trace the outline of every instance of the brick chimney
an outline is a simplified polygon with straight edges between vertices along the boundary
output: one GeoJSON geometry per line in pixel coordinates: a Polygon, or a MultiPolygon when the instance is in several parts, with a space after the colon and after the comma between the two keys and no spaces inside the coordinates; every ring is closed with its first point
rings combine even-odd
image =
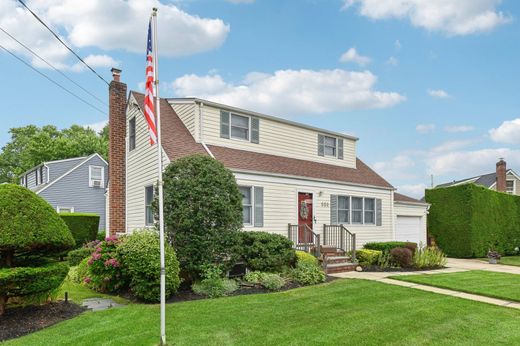
{"type": "Polygon", "coordinates": [[[126,126],[127,84],[120,82],[121,70],[112,67],[111,71],[114,79],[109,84],[109,212],[109,231],[111,236],[126,231],[126,166],[125,162],[126,156],[126,126]]]}
{"type": "Polygon", "coordinates": [[[503,158],[500,158],[498,162],[496,164],[496,191],[502,192],[506,192],[506,163],[503,158]]]}

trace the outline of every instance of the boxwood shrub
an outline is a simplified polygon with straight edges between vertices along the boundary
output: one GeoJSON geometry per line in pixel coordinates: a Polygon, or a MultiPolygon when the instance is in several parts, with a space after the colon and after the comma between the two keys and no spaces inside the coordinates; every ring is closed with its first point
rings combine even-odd
{"type": "Polygon", "coordinates": [[[488,250],[493,249],[502,254],[515,254],[515,247],[520,246],[520,197],[493,191],[481,186],[473,184],[466,184],[452,187],[426,190],[426,201],[431,204],[427,221],[429,235],[434,238],[436,244],[449,256],[462,258],[477,257],[485,257],[488,250]]]}
{"type": "Polygon", "coordinates": [[[96,214],[84,213],[64,213],[59,215],[65,222],[69,228],[75,240],[77,248],[88,242],[95,240],[97,237],[99,225],[100,216],[96,214]]]}
{"type": "Polygon", "coordinates": [[[288,238],[281,235],[271,233],[250,231],[241,233],[242,244],[241,247],[241,255],[247,266],[251,270],[257,271],[280,272],[286,268],[294,265],[296,258],[296,253],[291,242],[288,238]]]}
{"type": "Polygon", "coordinates": [[[418,246],[414,243],[405,242],[399,241],[390,241],[386,242],[371,242],[367,243],[364,245],[364,249],[377,250],[384,252],[390,252],[392,249],[397,248],[403,248],[411,246],[413,246],[408,244],[414,244],[415,248],[416,247],[418,246]]]}
{"type": "Polygon", "coordinates": [[[89,248],[84,247],[70,251],[67,255],[67,259],[69,263],[69,265],[73,266],[77,266],[84,259],[90,256],[94,250],[94,248],[89,248]]]}
{"type": "Polygon", "coordinates": [[[318,259],[314,256],[311,254],[304,251],[298,250],[296,252],[297,262],[304,262],[312,264],[318,264],[318,259]]]}
{"type": "Polygon", "coordinates": [[[377,264],[379,259],[382,255],[382,251],[378,250],[365,249],[361,249],[356,251],[356,256],[359,263],[363,265],[373,265],[377,264]]]}

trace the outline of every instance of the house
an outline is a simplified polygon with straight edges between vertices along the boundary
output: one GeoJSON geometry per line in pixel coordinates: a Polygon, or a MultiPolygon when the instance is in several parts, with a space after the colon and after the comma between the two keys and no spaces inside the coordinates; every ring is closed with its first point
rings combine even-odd
{"type": "Polygon", "coordinates": [[[483,186],[492,190],[515,195],[520,195],[520,176],[511,169],[507,169],[507,164],[501,157],[496,164],[496,168],[495,172],[490,173],[477,176],[447,183],[437,185],[435,188],[447,187],[471,183],[483,186]]]}
{"type": "MultiPolygon", "coordinates": [[[[165,166],[173,160],[192,154],[208,155],[220,161],[233,172],[243,196],[243,230],[267,231],[290,237],[297,244],[319,243],[345,249],[355,243],[358,248],[368,241],[406,240],[426,243],[426,203],[395,193],[395,188],[356,156],[357,138],[346,134],[318,128],[251,111],[196,98],[161,99],[162,157],[165,166]]],[[[143,115],[144,94],[132,92],[126,97],[126,85],[120,81],[120,70],[113,69],[114,80],[110,83],[110,202],[110,233],[131,232],[136,229],[153,225],[154,220],[151,205],[154,185],[157,181],[157,148],[149,144],[147,125],[143,115]]]]}
{"type": "Polygon", "coordinates": [[[77,212],[94,213],[100,215],[100,221],[99,230],[105,229],[106,209],[106,201],[105,192],[107,184],[108,174],[108,164],[99,154],[95,153],[90,156],[43,162],[37,166],[30,169],[24,173],[19,177],[19,181],[20,185],[27,187],[43,198],[58,212],[77,212]]]}

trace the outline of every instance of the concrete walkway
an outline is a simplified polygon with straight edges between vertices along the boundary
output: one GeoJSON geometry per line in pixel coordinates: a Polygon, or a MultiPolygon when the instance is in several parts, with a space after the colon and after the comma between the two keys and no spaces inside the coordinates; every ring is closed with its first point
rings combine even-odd
{"type": "Polygon", "coordinates": [[[425,275],[461,272],[472,270],[483,270],[513,274],[520,274],[520,267],[504,265],[492,265],[483,261],[475,259],[453,259],[448,259],[447,268],[427,271],[397,272],[350,272],[331,274],[331,276],[342,278],[362,279],[369,280],[416,289],[476,301],[482,302],[495,305],[518,309],[520,309],[520,303],[501,299],[492,298],[474,294],[470,294],[448,289],[439,288],[425,285],[402,281],[388,278],[389,276],[402,275],[425,275]]]}

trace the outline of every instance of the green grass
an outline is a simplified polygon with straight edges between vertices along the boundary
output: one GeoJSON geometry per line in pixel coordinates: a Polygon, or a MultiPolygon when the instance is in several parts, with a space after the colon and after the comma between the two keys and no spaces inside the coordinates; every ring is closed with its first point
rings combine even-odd
{"type": "Polygon", "coordinates": [[[487,271],[475,270],[474,271],[440,274],[406,275],[392,276],[391,278],[399,280],[411,282],[469,293],[481,295],[496,298],[516,301],[520,301],[520,275],[487,271]]]}
{"type": "MultiPolygon", "coordinates": [[[[501,264],[507,265],[520,266],[520,256],[505,256],[507,257],[502,257],[499,262],[501,264]]],[[[487,258],[486,259],[487,261],[487,258]]]]}
{"type": "Polygon", "coordinates": [[[69,299],[78,304],[80,304],[82,300],[89,298],[108,298],[122,304],[127,304],[130,302],[128,300],[122,297],[114,295],[103,294],[92,290],[82,285],[73,282],[67,277],[63,284],[60,288],[57,297],[58,300],[63,300],[65,296],[65,292],[68,292],[69,299]]]}
{"type": "MultiPolygon", "coordinates": [[[[278,293],[240,296],[209,300],[201,300],[167,305],[167,336],[170,345],[348,345],[437,345],[520,344],[520,311],[422,291],[370,281],[345,279],[317,286],[302,288],[278,293]]],[[[89,312],[36,333],[4,343],[9,345],[157,345],[159,336],[159,305],[130,304],[126,307],[98,312],[89,312]]]]}

